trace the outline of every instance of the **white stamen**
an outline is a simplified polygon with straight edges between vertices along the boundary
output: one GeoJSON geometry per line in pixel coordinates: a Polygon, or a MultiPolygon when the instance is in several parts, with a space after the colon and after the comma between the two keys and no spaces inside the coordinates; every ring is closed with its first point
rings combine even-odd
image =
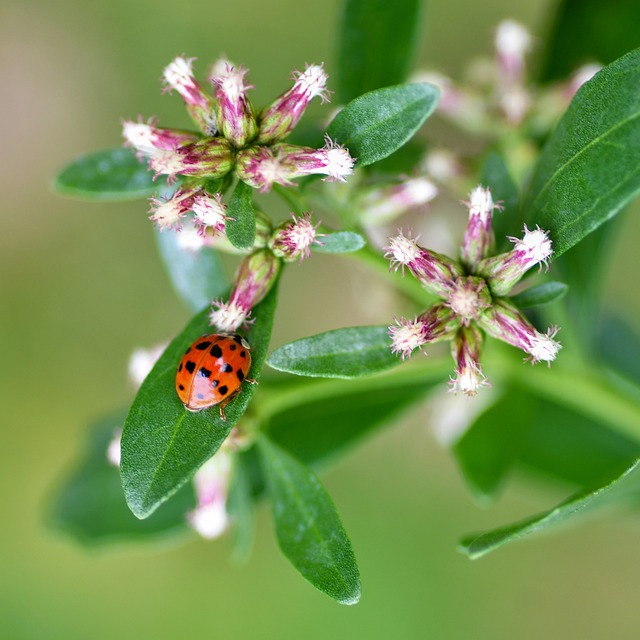
{"type": "Polygon", "coordinates": [[[181,94],[186,88],[190,89],[195,86],[194,76],[192,71],[194,58],[177,57],[163,70],[163,75],[169,89],[175,89],[181,94]]]}
{"type": "Polygon", "coordinates": [[[216,194],[213,198],[205,194],[202,194],[195,197],[192,209],[196,219],[202,226],[213,228],[214,230],[223,231],[225,227],[226,215],[226,207],[221,200],[221,194],[216,194]]]}
{"type": "Polygon", "coordinates": [[[548,233],[537,226],[535,230],[529,230],[525,224],[523,239],[511,238],[509,239],[515,243],[514,251],[524,253],[524,259],[532,265],[538,263],[543,263],[548,267],[548,259],[553,253],[551,240],[548,237],[548,233]]]}
{"type": "Polygon", "coordinates": [[[518,23],[512,20],[505,20],[499,24],[496,32],[495,43],[496,50],[499,55],[508,58],[522,58],[530,49],[532,42],[531,36],[525,27],[518,23]]]}
{"type": "Polygon", "coordinates": [[[395,319],[396,325],[390,326],[388,334],[392,339],[392,353],[397,353],[401,355],[402,360],[408,358],[416,348],[420,349],[426,342],[424,335],[424,325],[416,317],[413,322],[404,318],[395,319]]]}
{"type": "Polygon", "coordinates": [[[233,303],[225,303],[221,301],[214,301],[213,305],[218,307],[210,312],[210,324],[217,327],[221,332],[230,333],[237,331],[246,320],[248,316],[247,312],[239,306],[233,303]]]}
{"type": "Polygon", "coordinates": [[[323,65],[308,65],[303,73],[294,72],[295,86],[294,91],[298,90],[303,93],[309,102],[315,97],[319,95],[323,103],[329,101],[329,96],[326,90],[326,85],[328,77],[322,66],[323,65]]]}
{"type": "Polygon", "coordinates": [[[337,181],[346,182],[346,177],[352,174],[355,160],[343,146],[336,143],[327,137],[325,147],[318,151],[323,160],[324,166],[322,170],[328,176],[323,181],[337,181]]]}
{"type": "MultiPolygon", "coordinates": [[[[400,265],[404,269],[404,265],[409,265],[417,260],[421,255],[421,251],[416,242],[419,236],[413,240],[403,235],[401,228],[398,236],[389,238],[390,244],[384,248],[385,252],[384,257],[390,260],[390,268],[396,270],[400,265]]],[[[409,234],[412,232],[409,229],[409,234]]]]}
{"type": "Polygon", "coordinates": [[[545,361],[549,364],[554,360],[558,352],[562,348],[561,344],[553,339],[559,329],[556,327],[551,327],[546,334],[536,332],[535,337],[531,339],[531,344],[528,350],[531,356],[529,359],[534,364],[540,361],[545,361]]]}
{"type": "Polygon", "coordinates": [[[147,124],[133,121],[123,121],[123,136],[129,145],[138,151],[146,155],[151,155],[155,153],[156,149],[154,143],[156,137],[151,126],[147,124]]]}
{"type": "Polygon", "coordinates": [[[500,204],[494,203],[490,188],[479,185],[470,193],[469,202],[463,202],[469,207],[469,216],[478,216],[484,224],[491,215],[494,209],[500,209],[504,208],[500,204]]]}

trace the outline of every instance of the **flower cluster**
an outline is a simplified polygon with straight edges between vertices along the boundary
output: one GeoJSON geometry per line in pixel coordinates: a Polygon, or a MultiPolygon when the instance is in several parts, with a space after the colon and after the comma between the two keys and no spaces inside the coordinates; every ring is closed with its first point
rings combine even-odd
{"type": "Polygon", "coordinates": [[[530,231],[525,225],[523,238],[509,238],[516,246],[507,253],[493,255],[495,241],[492,225],[492,213],[502,205],[494,202],[489,188],[479,186],[471,192],[468,203],[469,215],[458,261],[424,248],[417,244],[418,239],[402,233],[391,238],[385,254],[393,269],[408,269],[426,290],[438,296],[441,300],[412,320],[400,318],[389,330],[392,341],[392,351],[405,359],[416,349],[422,350],[425,345],[444,340],[451,340],[453,358],[455,362],[455,378],[451,379],[452,390],[475,396],[479,387],[487,384],[480,362],[484,332],[525,351],[532,363],[554,360],[561,345],[553,339],[558,329],[552,326],[545,335],[536,329],[506,295],[531,267],[547,265],[552,253],[551,242],[546,232],[538,228],[530,231]]]}
{"type": "Polygon", "coordinates": [[[313,98],[317,96],[324,102],[328,100],[327,75],[321,65],[308,65],[304,72],[293,72],[294,85],[269,105],[260,110],[255,108],[248,97],[247,70],[222,59],[214,64],[208,79],[211,90],[207,91],[196,79],[193,72],[193,59],[178,57],[164,69],[163,76],[167,92],[175,90],[183,98],[189,114],[197,128],[197,132],[159,127],[153,118],[146,122],[127,120],[123,122],[123,134],[126,144],[134,149],[156,175],[166,175],[170,183],[181,177],[182,185],[167,201],[152,199],[152,219],[160,229],[180,229],[188,212],[193,212],[193,222],[202,236],[224,231],[227,216],[221,193],[209,193],[211,181],[230,180],[234,176],[262,192],[269,191],[274,184],[290,186],[295,178],[316,174],[324,175],[326,181],[343,181],[352,173],[354,161],[348,151],[328,138],[323,148],[316,149],[288,144],[283,141],[296,125],[313,98]]]}

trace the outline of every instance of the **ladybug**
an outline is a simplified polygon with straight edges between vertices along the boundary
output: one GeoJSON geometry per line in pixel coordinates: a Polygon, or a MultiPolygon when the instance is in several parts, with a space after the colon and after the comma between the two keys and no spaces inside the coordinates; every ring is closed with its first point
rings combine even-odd
{"type": "Polygon", "coordinates": [[[246,377],[251,365],[250,346],[243,337],[237,334],[232,335],[222,334],[211,334],[200,337],[187,349],[178,366],[175,383],[177,394],[187,410],[194,412],[219,404],[221,420],[226,420],[223,407],[240,391],[243,381],[256,382],[246,377]]]}

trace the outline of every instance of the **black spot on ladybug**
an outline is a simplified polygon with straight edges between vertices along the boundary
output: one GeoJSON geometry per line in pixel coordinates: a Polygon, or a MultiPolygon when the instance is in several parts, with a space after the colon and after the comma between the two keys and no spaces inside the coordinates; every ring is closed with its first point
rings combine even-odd
{"type": "Polygon", "coordinates": [[[210,377],[212,372],[204,367],[201,367],[199,371],[199,374],[203,377],[210,377]]]}
{"type": "Polygon", "coordinates": [[[233,339],[236,343],[241,345],[242,343],[242,337],[237,334],[236,333],[233,337],[233,339]]]}
{"type": "Polygon", "coordinates": [[[178,369],[178,372],[181,372],[183,368],[183,363],[181,362],[178,369]]]}
{"type": "Polygon", "coordinates": [[[219,382],[218,380],[214,380],[210,382],[212,383],[211,384],[212,388],[216,388],[219,384],[219,382]]]}
{"type": "Polygon", "coordinates": [[[246,357],[246,353],[244,350],[240,352],[240,357],[244,358],[246,357]]]}
{"type": "Polygon", "coordinates": [[[231,351],[235,351],[237,348],[237,344],[234,343],[234,344],[229,345],[230,352],[231,351]]]}
{"type": "Polygon", "coordinates": [[[228,391],[228,387],[225,385],[222,386],[218,388],[218,392],[222,395],[226,395],[228,391]]]}
{"type": "Polygon", "coordinates": [[[196,397],[201,400],[204,399],[204,395],[200,393],[199,393],[195,395],[197,396],[196,397]]]}
{"type": "Polygon", "coordinates": [[[181,384],[180,383],[179,388],[182,392],[184,390],[184,386],[181,384]]]}
{"type": "Polygon", "coordinates": [[[190,374],[194,374],[192,373],[194,372],[197,364],[191,361],[187,361],[187,362],[185,365],[185,367],[190,374]]]}
{"type": "Polygon", "coordinates": [[[236,372],[236,374],[240,382],[242,382],[244,379],[244,374],[242,370],[240,369],[239,368],[236,372]]]}
{"type": "Polygon", "coordinates": [[[211,355],[217,358],[222,357],[222,351],[219,345],[215,344],[211,349],[210,351],[211,355]]]}
{"type": "Polygon", "coordinates": [[[229,364],[227,363],[222,366],[221,371],[224,373],[230,373],[233,369],[233,367],[229,364]]]}
{"type": "Polygon", "coordinates": [[[201,350],[206,350],[211,344],[211,342],[209,341],[204,341],[206,342],[202,342],[197,345],[196,344],[196,349],[201,350]]]}

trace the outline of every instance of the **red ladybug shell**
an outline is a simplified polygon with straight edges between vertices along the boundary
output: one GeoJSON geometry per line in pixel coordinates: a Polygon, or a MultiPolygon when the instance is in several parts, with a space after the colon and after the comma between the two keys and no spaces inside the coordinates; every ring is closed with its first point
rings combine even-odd
{"type": "Polygon", "coordinates": [[[211,334],[200,337],[187,349],[178,367],[175,384],[177,393],[187,409],[194,412],[219,404],[223,405],[239,391],[242,383],[249,371],[251,364],[250,345],[239,335],[211,334]]]}

